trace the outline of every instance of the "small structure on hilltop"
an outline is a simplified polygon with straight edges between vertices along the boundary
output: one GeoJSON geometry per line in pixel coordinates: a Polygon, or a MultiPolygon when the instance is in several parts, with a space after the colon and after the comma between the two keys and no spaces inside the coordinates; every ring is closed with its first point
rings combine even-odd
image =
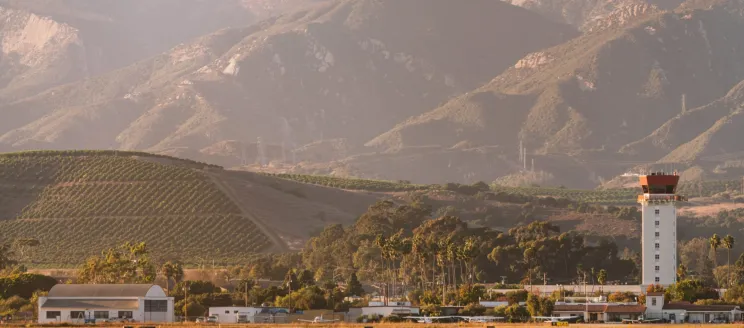
{"type": "Polygon", "coordinates": [[[166,296],[162,287],[149,284],[58,284],[51,289],[46,297],[40,297],[38,303],[38,323],[42,324],[59,323],[72,323],[76,324],[114,321],[127,322],[163,322],[168,323],[174,321],[174,298],[166,296]]]}

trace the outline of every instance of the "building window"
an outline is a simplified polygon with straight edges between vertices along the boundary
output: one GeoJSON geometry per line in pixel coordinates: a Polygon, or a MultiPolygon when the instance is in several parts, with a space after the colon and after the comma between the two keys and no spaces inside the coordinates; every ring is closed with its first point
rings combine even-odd
{"type": "Polygon", "coordinates": [[[658,283],[660,282],[660,278],[659,277],[655,277],[655,282],[658,283]]]}
{"type": "Polygon", "coordinates": [[[657,226],[657,228],[660,224],[660,221],[656,220],[655,222],[655,226],[657,226]]]}
{"type": "Polygon", "coordinates": [[[236,314],[240,311],[236,310],[235,309],[234,314],[236,314]]]}
{"type": "Polygon", "coordinates": [[[659,271],[660,270],[660,266],[655,266],[655,271],[659,271]]]}
{"type": "Polygon", "coordinates": [[[656,306],[657,304],[657,302],[656,297],[652,297],[651,300],[651,304],[652,306],[656,306]]]}
{"type": "Polygon", "coordinates": [[[660,237],[660,232],[655,232],[655,237],[658,237],[656,238],[660,237]]]}
{"type": "Polygon", "coordinates": [[[71,311],[70,314],[70,319],[77,320],[82,320],[86,319],[86,316],[85,311],[71,311]]]}
{"type": "Polygon", "coordinates": [[[133,311],[119,311],[118,314],[118,318],[125,319],[132,319],[133,317],[133,311]]]}
{"type": "Polygon", "coordinates": [[[657,215],[661,214],[660,213],[660,210],[659,209],[655,209],[655,210],[654,214],[657,215]]]}
{"type": "Polygon", "coordinates": [[[61,312],[59,311],[46,311],[46,319],[56,319],[59,317],[61,317],[61,312]]]}
{"type": "Polygon", "coordinates": [[[655,243],[655,248],[658,249],[660,248],[660,244],[659,243],[655,243]]]}
{"type": "Polygon", "coordinates": [[[165,300],[145,300],[145,312],[167,312],[167,301],[165,300]]]}
{"type": "Polygon", "coordinates": [[[108,319],[109,317],[109,312],[107,311],[94,311],[94,318],[97,319],[108,319]]]}
{"type": "Polygon", "coordinates": [[[655,257],[656,260],[659,260],[660,259],[660,255],[658,254],[656,254],[655,257]]]}
{"type": "Polygon", "coordinates": [[[230,313],[229,310],[225,310],[225,314],[229,314],[230,313]]]}

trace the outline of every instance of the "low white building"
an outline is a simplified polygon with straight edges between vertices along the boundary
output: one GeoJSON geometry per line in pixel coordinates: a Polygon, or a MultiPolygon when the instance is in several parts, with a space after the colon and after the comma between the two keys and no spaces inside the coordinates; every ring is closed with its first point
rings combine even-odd
{"type": "Polygon", "coordinates": [[[744,319],[743,313],[739,306],[735,305],[698,305],[687,302],[671,302],[665,303],[664,294],[660,292],[655,293],[647,293],[646,300],[647,307],[646,318],[653,319],[663,319],[675,323],[708,323],[712,320],[723,320],[729,322],[740,321],[744,319]]]}
{"type": "Polygon", "coordinates": [[[172,297],[167,297],[164,291],[160,286],[147,284],[59,284],[51,289],[46,297],[40,297],[38,302],[39,312],[38,323],[44,324],[53,323],[72,323],[99,322],[110,319],[117,318],[133,322],[174,322],[174,301],[172,297]]]}
{"type": "Polygon", "coordinates": [[[413,315],[419,315],[420,311],[419,307],[415,307],[411,306],[411,302],[389,302],[386,304],[382,302],[373,302],[371,301],[367,307],[361,307],[361,315],[371,316],[374,315],[385,317],[392,315],[398,315],[402,316],[413,315]]]}
{"type": "Polygon", "coordinates": [[[647,307],[636,303],[586,303],[582,304],[576,303],[556,302],[553,308],[553,316],[572,318],[570,317],[581,317],[584,321],[591,322],[601,321],[604,322],[621,322],[624,320],[635,320],[643,317],[647,307]]]}
{"type": "Polygon", "coordinates": [[[284,308],[264,307],[209,307],[209,316],[215,316],[218,323],[288,323],[288,309],[284,308]]]}

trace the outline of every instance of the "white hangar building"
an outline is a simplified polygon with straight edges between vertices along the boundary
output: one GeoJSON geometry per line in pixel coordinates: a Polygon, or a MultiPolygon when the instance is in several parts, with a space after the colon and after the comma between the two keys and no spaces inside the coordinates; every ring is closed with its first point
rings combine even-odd
{"type": "Polygon", "coordinates": [[[167,297],[162,287],[149,284],[57,284],[49,291],[48,296],[39,298],[39,323],[81,323],[101,321],[117,318],[135,322],[174,322],[174,301],[172,297],[167,297]]]}

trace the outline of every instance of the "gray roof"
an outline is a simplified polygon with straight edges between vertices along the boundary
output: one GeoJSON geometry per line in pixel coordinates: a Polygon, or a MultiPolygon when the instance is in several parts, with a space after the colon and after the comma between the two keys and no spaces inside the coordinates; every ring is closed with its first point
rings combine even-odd
{"type": "Polygon", "coordinates": [[[722,305],[718,304],[712,305],[700,305],[694,304],[687,302],[671,302],[663,305],[663,310],[684,310],[688,312],[730,312],[739,307],[736,305],[722,305]]]}
{"type": "Polygon", "coordinates": [[[83,310],[88,309],[118,309],[122,310],[131,309],[137,309],[139,305],[137,300],[125,300],[107,299],[103,300],[97,299],[96,300],[90,299],[49,299],[40,307],[45,308],[66,308],[83,310]]]}
{"type": "Polygon", "coordinates": [[[57,284],[51,288],[47,296],[51,298],[70,297],[145,297],[150,289],[155,285],[149,284],[57,284]]]}

